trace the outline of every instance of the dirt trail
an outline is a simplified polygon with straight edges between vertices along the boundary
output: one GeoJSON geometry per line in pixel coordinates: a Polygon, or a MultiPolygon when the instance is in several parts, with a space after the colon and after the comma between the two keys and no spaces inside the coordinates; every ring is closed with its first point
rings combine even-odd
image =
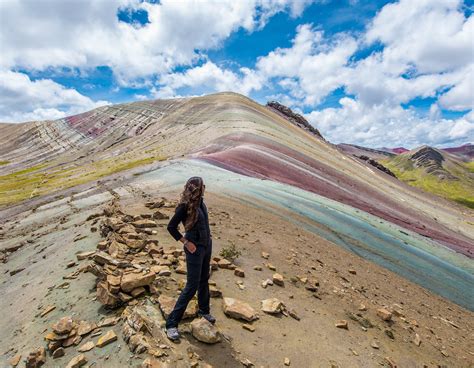
{"type": "MultiPolygon", "coordinates": [[[[212,345],[199,342],[190,333],[190,319],[179,326],[185,336],[179,344],[170,343],[159,329],[155,329],[158,349],[166,354],[155,358],[171,367],[240,367],[251,362],[255,367],[285,367],[285,358],[291,367],[470,367],[474,366],[473,333],[474,325],[471,313],[386,270],[350,253],[312,233],[307,232],[264,211],[243,206],[239,202],[211,193],[206,193],[213,239],[213,255],[218,256],[219,250],[233,242],[243,252],[234,264],[245,272],[245,277],[236,276],[232,270],[220,268],[212,272],[211,280],[225,297],[232,297],[249,304],[260,317],[250,324],[255,328],[254,332],[242,328],[244,322],[227,317],[222,310],[223,298],[211,298],[211,311],[217,318],[216,326],[221,335],[221,342],[212,345]],[[281,313],[271,315],[261,311],[261,300],[277,297],[299,320],[281,313]],[[283,275],[284,286],[272,285],[262,288],[262,282],[276,273],[283,275]],[[377,312],[382,307],[391,313],[391,321],[384,321],[377,312]],[[342,321],[347,321],[347,329],[335,327],[342,321]],[[269,254],[268,259],[262,257],[262,251],[269,254]]],[[[113,197],[124,213],[132,216],[153,214],[156,210],[145,207],[145,202],[162,196],[174,201],[179,193],[145,193],[141,191],[121,189],[100,194],[93,198],[70,198],[14,216],[2,225],[3,237],[0,248],[5,258],[0,268],[2,274],[0,307],[7,318],[2,318],[0,329],[0,366],[8,366],[8,360],[20,353],[22,362],[34,348],[47,346],[43,337],[52,330],[52,325],[65,316],[98,324],[105,318],[124,316],[113,325],[100,328],[101,334],[93,337],[97,329],[85,335],[78,344],[64,348],[64,356],[54,359],[47,353],[45,367],[63,367],[80,352],[76,350],[89,341],[96,342],[110,330],[115,332],[117,340],[101,348],[97,347],[84,353],[90,367],[140,367],[149,353],[133,354],[124,339],[123,328],[127,315],[122,315],[124,307],[107,311],[96,298],[96,275],[86,272],[90,259],[77,260],[76,252],[97,251],[97,246],[103,239],[100,233],[101,217],[86,220],[88,216],[100,213],[113,197]],[[54,306],[53,310],[42,316],[49,306],[54,306]]],[[[163,322],[157,298],[159,294],[177,297],[179,282],[186,275],[176,273],[176,265],[171,265],[171,276],[164,276],[167,282],[128,302],[130,309],[141,308],[152,312],[158,327],[163,322]]],[[[163,247],[165,254],[173,248],[181,249],[166,231],[167,219],[161,219],[146,238],[163,247]]],[[[159,209],[166,215],[172,215],[173,207],[159,209]]]]}

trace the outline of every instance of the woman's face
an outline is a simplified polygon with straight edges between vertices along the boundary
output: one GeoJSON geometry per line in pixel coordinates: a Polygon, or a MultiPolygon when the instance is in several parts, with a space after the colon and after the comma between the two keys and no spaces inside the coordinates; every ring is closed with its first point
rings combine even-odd
{"type": "Polygon", "coordinates": [[[205,185],[203,182],[202,187],[202,191],[201,195],[203,196],[205,191],[205,185]]]}

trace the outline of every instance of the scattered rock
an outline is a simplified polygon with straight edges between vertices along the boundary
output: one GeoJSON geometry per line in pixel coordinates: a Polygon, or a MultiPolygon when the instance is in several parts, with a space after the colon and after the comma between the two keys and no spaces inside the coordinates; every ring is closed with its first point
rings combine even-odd
{"type": "Polygon", "coordinates": [[[390,321],[392,317],[392,313],[386,309],[385,308],[381,308],[377,310],[377,314],[382,320],[386,321],[390,321]]]}
{"type": "Polygon", "coordinates": [[[76,257],[78,261],[81,261],[92,257],[95,253],[95,251],[86,251],[82,252],[76,253],[76,257]]]}
{"type": "Polygon", "coordinates": [[[249,331],[253,332],[255,331],[255,327],[249,324],[242,324],[242,328],[243,328],[249,331]]]}
{"type": "Polygon", "coordinates": [[[371,343],[371,347],[375,349],[379,349],[380,348],[376,341],[372,341],[371,343]]]}
{"type": "Polygon", "coordinates": [[[100,337],[97,342],[96,345],[96,346],[101,347],[103,347],[117,340],[117,336],[113,330],[109,330],[105,335],[100,337]]]}
{"type": "Polygon", "coordinates": [[[421,339],[418,333],[415,333],[415,336],[414,341],[413,341],[416,346],[420,346],[421,344],[421,339]]]}
{"type": "Polygon", "coordinates": [[[81,352],[86,352],[92,350],[95,346],[95,344],[91,341],[89,341],[78,348],[78,351],[81,352]]]}
{"type": "Polygon", "coordinates": [[[236,267],[233,263],[226,259],[220,259],[218,262],[218,267],[223,269],[227,269],[234,270],[236,267]]]}
{"type": "Polygon", "coordinates": [[[267,259],[269,258],[270,254],[266,252],[263,252],[262,250],[261,254],[262,258],[267,259]]]}
{"type": "Polygon", "coordinates": [[[157,225],[155,221],[148,219],[144,219],[133,222],[132,225],[138,228],[142,229],[144,228],[148,228],[157,227],[157,225]]]}
{"type": "Polygon", "coordinates": [[[220,341],[220,337],[217,328],[212,324],[204,318],[199,318],[201,319],[196,319],[191,323],[191,327],[192,335],[198,340],[205,343],[212,344],[216,343],[220,341]]]}
{"type": "Polygon", "coordinates": [[[226,315],[232,318],[245,320],[250,322],[254,320],[258,319],[258,315],[252,307],[248,304],[242,301],[233,298],[225,297],[223,299],[223,310],[226,315]]]}
{"type": "Polygon", "coordinates": [[[348,322],[345,320],[340,320],[335,323],[335,325],[337,328],[346,329],[347,331],[348,327],[348,322]]]}
{"type": "Polygon", "coordinates": [[[83,336],[86,335],[98,327],[97,326],[95,323],[93,323],[85,321],[80,321],[80,322],[77,328],[77,333],[79,336],[83,336]]]}
{"type": "Polygon", "coordinates": [[[285,357],[284,360],[284,365],[289,366],[290,366],[290,359],[287,357],[285,357]]]}
{"type": "Polygon", "coordinates": [[[214,298],[222,297],[222,292],[217,287],[213,285],[209,285],[209,288],[210,296],[214,298]]]}
{"type": "Polygon", "coordinates": [[[241,277],[245,277],[245,275],[244,270],[243,270],[240,268],[235,268],[234,273],[237,276],[241,277]]]}
{"type": "Polygon", "coordinates": [[[261,310],[266,313],[272,314],[276,314],[280,313],[284,309],[284,305],[281,301],[276,298],[268,298],[270,299],[266,299],[261,302],[261,310]]]}
{"type": "Polygon", "coordinates": [[[67,365],[66,368],[78,368],[86,364],[87,362],[87,360],[84,354],[80,354],[72,359],[67,365]]]}
{"type": "Polygon", "coordinates": [[[273,283],[280,286],[284,286],[284,280],[282,275],[278,273],[274,273],[272,277],[273,283]]]}

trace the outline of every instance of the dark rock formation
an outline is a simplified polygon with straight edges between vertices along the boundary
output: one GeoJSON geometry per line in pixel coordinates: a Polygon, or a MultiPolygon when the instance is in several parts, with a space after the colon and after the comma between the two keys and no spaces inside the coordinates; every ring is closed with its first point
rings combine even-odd
{"type": "Polygon", "coordinates": [[[360,155],[362,156],[354,156],[357,157],[360,159],[365,161],[379,170],[395,178],[396,178],[396,175],[390,170],[381,164],[365,155],[360,155]]]}
{"type": "Polygon", "coordinates": [[[415,167],[420,168],[424,168],[426,172],[437,176],[441,179],[445,179],[456,180],[457,178],[444,169],[442,164],[444,160],[442,153],[428,146],[424,146],[411,155],[410,159],[415,167]]]}
{"type": "Polygon", "coordinates": [[[276,112],[295,125],[303,129],[308,131],[313,134],[324,140],[324,139],[320,132],[309,123],[302,115],[295,113],[289,108],[281,104],[276,101],[267,102],[267,107],[276,112]]]}

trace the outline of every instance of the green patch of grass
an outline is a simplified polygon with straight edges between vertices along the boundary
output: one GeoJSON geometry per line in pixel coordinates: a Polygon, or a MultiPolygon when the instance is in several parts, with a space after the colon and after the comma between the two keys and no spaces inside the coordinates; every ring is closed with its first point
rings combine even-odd
{"type": "Polygon", "coordinates": [[[474,161],[470,161],[470,162],[463,163],[463,164],[467,169],[470,173],[474,173],[474,161]]]}
{"type": "Polygon", "coordinates": [[[50,167],[46,170],[39,170],[45,168],[47,164],[39,165],[9,174],[0,177],[0,206],[12,204],[20,202],[26,199],[54,192],[55,191],[72,187],[92,181],[119,172],[127,170],[154,162],[164,160],[165,158],[157,155],[136,159],[124,155],[78,166],[63,168],[65,167],[58,168],[50,167]]]}
{"type": "Polygon", "coordinates": [[[4,161],[0,160],[0,166],[6,165],[10,163],[10,161],[5,161],[7,160],[4,161]]]}
{"type": "Polygon", "coordinates": [[[411,162],[399,156],[392,159],[382,160],[381,163],[388,168],[401,180],[412,186],[454,201],[468,207],[472,208],[474,201],[474,180],[470,176],[466,168],[456,164],[449,167],[450,173],[460,180],[439,179],[436,175],[427,173],[423,168],[414,168],[411,162]]]}

